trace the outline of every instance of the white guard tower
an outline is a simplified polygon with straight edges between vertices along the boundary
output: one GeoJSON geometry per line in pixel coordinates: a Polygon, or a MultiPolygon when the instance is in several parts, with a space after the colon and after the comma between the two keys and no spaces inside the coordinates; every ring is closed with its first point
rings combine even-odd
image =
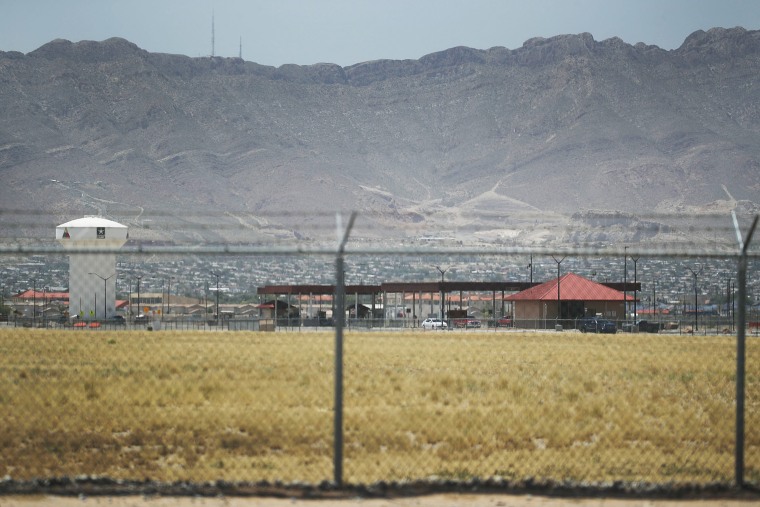
{"type": "Polygon", "coordinates": [[[96,320],[112,318],[115,314],[116,280],[116,253],[102,251],[121,247],[128,239],[128,228],[121,224],[101,217],[88,216],[56,226],[56,239],[67,249],[76,249],[82,252],[70,252],[69,257],[69,318],[78,317],[85,320],[96,320]]]}

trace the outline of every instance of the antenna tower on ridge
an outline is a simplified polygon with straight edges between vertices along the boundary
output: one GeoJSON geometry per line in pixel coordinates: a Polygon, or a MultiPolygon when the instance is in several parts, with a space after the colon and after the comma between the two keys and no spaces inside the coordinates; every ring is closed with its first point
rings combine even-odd
{"type": "Polygon", "coordinates": [[[242,36],[240,37],[239,52],[239,58],[242,59],[242,36]]]}
{"type": "Polygon", "coordinates": [[[214,27],[214,12],[212,9],[212,16],[211,45],[211,56],[212,58],[215,56],[215,52],[214,27]]]}

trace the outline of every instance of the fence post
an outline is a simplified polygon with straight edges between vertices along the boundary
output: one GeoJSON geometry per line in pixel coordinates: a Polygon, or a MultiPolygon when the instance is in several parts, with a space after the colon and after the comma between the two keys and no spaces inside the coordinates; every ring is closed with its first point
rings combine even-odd
{"type": "Polygon", "coordinates": [[[747,249],[760,216],[756,215],[748,232],[746,240],[742,240],[735,214],[732,212],[733,219],[740,249],[737,274],[739,304],[738,309],[737,351],[736,392],[735,480],[736,485],[741,488],[744,484],[744,448],[745,426],[745,388],[746,346],[746,295],[747,257],[747,249]]]}
{"type": "MultiPolygon", "coordinates": [[[[356,212],[352,212],[348,225],[345,230],[336,255],[336,280],[335,309],[338,317],[334,319],[336,336],[335,345],[334,426],[334,481],[336,485],[341,486],[343,482],[343,331],[345,315],[345,291],[344,252],[346,243],[356,217],[356,212]]],[[[340,214],[336,218],[338,229],[338,238],[340,238],[341,231],[340,214]]]]}

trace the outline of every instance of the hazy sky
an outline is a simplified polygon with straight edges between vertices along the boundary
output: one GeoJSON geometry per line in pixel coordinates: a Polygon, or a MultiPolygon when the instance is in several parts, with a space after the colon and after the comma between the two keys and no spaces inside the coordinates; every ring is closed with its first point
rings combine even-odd
{"type": "Polygon", "coordinates": [[[528,38],[590,32],[597,41],[617,36],[629,43],[643,42],[667,49],[676,49],[690,33],[700,29],[741,26],[752,30],[760,29],[760,0],[0,0],[0,50],[29,52],[56,38],[99,41],[116,36],[124,38],[151,52],[177,53],[195,57],[211,55],[212,49],[212,11],[215,20],[214,55],[238,57],[242,37],[242,55],[245,60],[276,66],[286,63],[307,64],[330,62],[345,66],[376,59],[416,59],[427,54],[460,45],[481,49],[499,46],[516,49],[528,38]]]}

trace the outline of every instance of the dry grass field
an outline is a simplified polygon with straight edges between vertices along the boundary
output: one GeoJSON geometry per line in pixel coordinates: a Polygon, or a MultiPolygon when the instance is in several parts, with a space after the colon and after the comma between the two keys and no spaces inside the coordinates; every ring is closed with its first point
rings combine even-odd
{"type": "MultiPolygon", "coordinates": [[[[355,483],[436,477],[456,479],[498,476],[513,480],[646,481],[668,483],[731,481],[733,476],[735,405],[735,338],[722,336],[699,337],[644,334],[593,335],[576,333],[462,332],[374,332],[345,334],[345,481],[355,483]]],[[[332,455],[334,336],[328,332],[293,333],[128,331],[2,329],[0,337],[0,475],[20,479],[88,474],[127,479],[256,481],[271,480],[318,482],[332,477],[332,455]]],[[[760,340],[749,338],[747,346],[746,480],[760,484],[760,340]]]]}

